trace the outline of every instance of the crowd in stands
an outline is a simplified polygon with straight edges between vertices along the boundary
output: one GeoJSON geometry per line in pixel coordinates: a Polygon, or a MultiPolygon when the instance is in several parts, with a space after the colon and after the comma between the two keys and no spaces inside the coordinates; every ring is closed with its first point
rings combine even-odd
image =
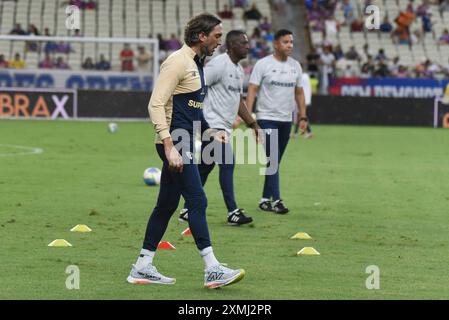
{"type": "Polygon", "coordinates": [[[83,10],[93,10],[97,9],[98,5],[97,1],[93,0],[69,0],[71,1],[66,1],[61,3],[61,7],[65,7],[68,5],[73,5],[83,10]]]}
{"type": "MultiPolygon", "coordinates": [[[[389,17],[388,13],[384,17],[379,30],[366,30],[364,26],[364,19],[356,17],[353,1],[347,0],[305,0],[310,28],[311,32],[322,31],[324,36],[322,42],[317,45],[307,57],[307,70],[327,84],[331,77],[353,77],[370,78],[374,77],[417,78],[449,78],[449,56],[442,61],[431,61],[427,58],[423,58],[411,65],[407,63],[402,63],[400,56],[396,54],[389,56],[383,48],[375,51],[370,50],[369,43],[364,44],[362,51],[358,51],[355,46],[351,46],[344,52],[338,42],[328,42],[326,35],[330,32],[338,33],[341,28],[349,28],[351,33],[362,32],[377,32],[385,34],[390,37],[393,45],[407,45],[411,47],[422,42],[426,33],[435,39],[435,45],[444,46],[449,44],[449,30],[445,28],[441,35],[436,35],[433,29],[433,25],[429,8],[429,1],[423,0],[419,4],[414,1],[410,0],[406,8],[400,12],[398,17],[389,17]],[[421,20],[420,29],[410,30],[410,24],[417,19],[421,20]],[[342,10],[344,19],[339,22],[335,17],[336,10],[342,10]]],[[[439,13],[449,10],[449,0],[439,0],[439,13]]],[[[373,2],[369,0],[365,0],[361,8],[363,10],[373,2]]]]}
{"type": "MultiPolygon", "coordinates": [[[[263,15],[258,8],[256,2],[251,2],[247,0],[234,0],[233,6],[224,5],[222,10],[216,13],[222,20],[235,18],[233,8],[243,8],[243,13],[241,19],[244,21],[251,20],[259,22],[258,26],[253,29],[248,35],[250,41],[251,49],[246,69],[250,73],[255,61],[272,53],[273,49],[274,34],[272,29],[272,25],[269,18],[263,15]]],[[[36,52],[41,53],[44,58],[38,63],[38,67],[44,69],[70,69],[68,63],[70,54],[76,52],[71,44],[67,42],[57,41],[40,42],[29,40],[26,43],[25,53],[30,52],[36,52]]],[[[120,53],[120,71],[149,71],[153,63],[153,57],[152,52],[148,51],[145,47],[139,46],[135,51],[129,44],[125,44],[123,49],[120,53]]],[[[172,52],[177,50],[182,47],[182,42],[175,34],[171,34],[169,38],[164,38],[162,34],[157,34],[156,37],[159,41],[160,53],[160,63],[172,52]]],[[[111,63],[105,58],[106,54],[101,54],[96,62],[93,57],[85,57],[81,64],[82,70],[112,70],[111,63]]],[[[34,24],[30,24],[25,31],[21,24],[17,23],[14,28],[10,31],[10,35],[35,35],[52,36],[48,28],[45,28],[42,34],[34,24]]],[[[71,5],[75,5],[82,9],[89,10],[93,10],[97,8],[97,1],[69,0],[71,1],[62,2],[61,6],[71,5]]],[[[25,63],[18,65],[6,60],[3,54],[0,64],[0,68],[13,68],[13,65],[22,68],[26,67],[25,63]]],[[[73,37],[83,37],[79,30],[75,30],[72,34],[73,37]]],[[[278,0],[274,2],[277,6],[281,6],[285,1],[278,0]]],[[[220,48],[219,52],[224,52],[226,49],[224,45],[220,48]]],[[[153,38],[151,34],[148,37],[153,38]]]]}

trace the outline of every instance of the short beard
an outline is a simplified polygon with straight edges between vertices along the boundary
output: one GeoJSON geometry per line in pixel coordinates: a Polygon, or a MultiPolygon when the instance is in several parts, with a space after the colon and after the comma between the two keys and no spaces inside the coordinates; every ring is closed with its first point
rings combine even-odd
{"type": "Polygon", "coordinates": [[[208,48],[208,46],[205,46],[201,48],[201,51],[202,57],[211,56],[212,54],[213,53],[209,53],[208,48]]]}

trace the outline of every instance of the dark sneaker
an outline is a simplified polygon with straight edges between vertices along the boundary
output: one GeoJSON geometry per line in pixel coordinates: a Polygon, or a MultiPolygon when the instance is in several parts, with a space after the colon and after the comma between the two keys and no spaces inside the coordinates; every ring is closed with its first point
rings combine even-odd
{"type": "Polygon", "coordinates": [[[234,226],[241,225],[250,223],[254,220],[250,217],[245,216],[244,211],[243,209],[236,209],[232,214],[228,216],[228,224],[234,226]]]}
{"type": "Polygon", "coordinates": [[[273,203],[273,211],[277,214],[285,214],[289,212],[289,209],[286,207],[284,205],[282,201],[283,200],[278,200],[273,203]]]}
{"type": "Polygon", "coordinates": [[[272,212],[273,210],[271,203],[272,202],[268,200],[268,201],[261,202],[259,205],[259,209],[261,209],[263,211],[272,212]]]}
{"type": "Polygon", "coordinates": [[[178,220],[181,222],[188,222],[188,209],[185,209],[185,208],[181,210],[180,213],[178,220]]]}

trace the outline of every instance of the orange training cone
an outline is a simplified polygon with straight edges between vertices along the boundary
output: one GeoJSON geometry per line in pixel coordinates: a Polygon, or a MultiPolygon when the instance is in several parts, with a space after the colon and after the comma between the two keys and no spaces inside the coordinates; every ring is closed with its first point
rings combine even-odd
{"type": "Polygon", "coordinates": [[[181,235],[185,236],[192,235],[190,228],[188,228],[184,230],[181,234],[181,235]]]}
{"type": "Polygon", "coordinates": [[[158,249],[167,250],[176,250],[175,246],[174,246],[169,242],[160,242],[158,246],[158,249]]]}

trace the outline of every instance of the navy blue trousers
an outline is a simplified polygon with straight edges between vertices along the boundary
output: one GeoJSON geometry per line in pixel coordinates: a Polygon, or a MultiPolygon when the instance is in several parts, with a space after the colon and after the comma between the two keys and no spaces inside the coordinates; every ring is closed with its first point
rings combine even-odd
{"type": "Polygon", "coordinates": [[[189,227],[198,249],[201,250],[212,245],[211,244],[206,217],[207,199],[203,189],[197,163],[189,158],[193,153],[193,138],[189,145],[184,145],[180,151],[184,159],[183,173],[176,173],[169,170],[169,164],[166,158],[163,145],[157,143],[156,148],[159,156],[163,162],[159,195],[156,206],[151,215],[148,222],[144,241],[143,248],[151,251],[155,251],[167,228],[170,219],[177,208],[182,194],[186,202],[185,205],[189,212],[189,227]]]}
{"type": "Polygon", "coordinates": [[[289,141],[292,122],[285,122],[266,120],[258,120],[259,125],[264,131],[264,143],[265,151],[268,162],[267,167],[271,167],[274,163],[277,167],[274,174],[265,175],[265,179],[263,191],[263,198],[270,199],[274,201],[281,199],[280,188],[280,181],[279,168],[282,157],[289,141]],[[273,133],[273,130],[277,130],[277,135],[273,133]]]}
{"type": "Polygon", "coordinates": [[[201,152],[202,155],[200,164],[198,166],[202,184],[204,186],[210,173],[211,173],[215,166],[217,163],[219,167],[219,181],[223,196],[228,212],[231,212],[237,209],[237,205],[235,200],[233,176],[234,176],[235,160],[231,143],[223,143],[212,140],[208,141],[202,141],[201,152]]]}

